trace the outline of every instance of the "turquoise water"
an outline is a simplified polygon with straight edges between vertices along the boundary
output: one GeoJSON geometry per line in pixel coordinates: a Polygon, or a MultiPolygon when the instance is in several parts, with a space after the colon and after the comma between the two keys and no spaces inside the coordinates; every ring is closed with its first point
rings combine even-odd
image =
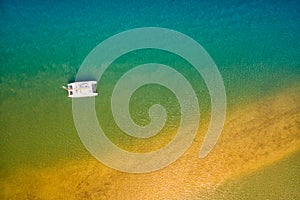
{"type": "MultiPolygon", "coordinates": [[[[61,90],[60,86],[74,80],[77,71],[81,63],[90,51],[99,43],[109,37],[120,32],[134,28],[151,26],[162,27],[176,30],[188,35],[200,43],[209,53],[217,65],[223,77],[227,93],[229,110],[243,103],[249,103],[264,96],[283,89],[298,82],[300,73],[299,46],[300,24],[299,1],[290,1],[286,2],[276,1],[193,1],[172,0],[168,1],[151,1],[147,2],[139,1],[91,1],[87,3],[83,1],[46,2],[32,1],[27,2],[19,1],[0,1],[0,8],[0,59],[1,75],[0,83],[1,93],[0,97],[1,105],[0,122],[1,138],[0,151],[1,161],[0,166],[1,174],[5,174],[20,166],[35,166],[44,167],[70,159],[78,159],[89,155],[78,138],[72,119],[71,100],[67,98],[65,91],[61,90]]],[[[134,62],[141,63],[151,60],[172,64],[179,70],[183,61],[170,55],[143,52],[122,59],[114,66],[131,66],[134,62]]],[[[204,83],[195,86],[198,96],[203,97],[202,110],[207,114],[209,110],[209,99],[204,83]]],[[[117,68],[107,72],[108,85],[114,81],[122,70],[117,68]]],[[[192,81],[197,78],[192,69],[185,74],[192,81]]],[[[178,118],[174,107],[174,118],[168,123],[171,128],[178,118]]],[[[122,142],[122,137],[119,133],[111,138],[122,142]]],[[[99,104],[99,110],[104,112],[106,107],[99,104]]],[[[161,88],[163,94],[173,96],[161,88]]],[[[137,123],[147,123],[148,118],[137,123]]],[[[172,105],[177,104],[173,101],[165,104],[172,105]]],[[[98,112],[101,116],[110,114],[98,112]]],[[[109,86],[99,86],[104,90],[109,86]]],[[[137,113],[136,120],[140,119],[137,113]]]]}

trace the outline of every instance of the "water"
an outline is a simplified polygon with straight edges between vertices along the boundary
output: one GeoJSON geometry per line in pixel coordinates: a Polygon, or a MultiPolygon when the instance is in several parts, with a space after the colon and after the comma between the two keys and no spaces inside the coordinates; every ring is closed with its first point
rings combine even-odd
{"type": "Polygon", "coordinates": [[[222,196],[222,199],[262,199],[298,199],[299,197],[298,187],[299,183],[299,152],[298,152],[271,166],[265,168],[249,175],[241,179],[226,183],[218,189],[215,195],[210,197],[212,199],[218,199],[222,196]],[[285,192],[284,193],[282,187],[285,192]]]}
{"type": "MultiPolygon", "coordinates": [[[[215,61],[223,77],[227,95],[229,111],[299,83],[300,67],[299,42],[300,28],[299,1],[240,1],[236,0],[226,1],[187,1],[179,0],[157,1],[88,1],[68,1],[58,2],[20,1],[0,1],[0,64],[0,85],[1,91],[0,100],[1,104],[0,123],[1,136],[0,153],[1,161],[0,166],[2,178],[7,176],[22,166],[43,168],[76,159],[90,157],[79,139],[73,123],[70,100],[60,86],[73,80],[81,63],[90,51],[103,40],[122,31],[140,27],[163,27],[179,31],[191,37],[201,44],[215,61]]],[[[199,86],[192,81],[199,78],[192,69],[185,71],[181,67],[190,65],[183,60],[165,52],[146,51],[134,53],[118,60],[106,75],[100,90],[108,97],[114,83],[121,75],[124,69],[134,67],[136,63],[159,62],[171,65],[189,78],[201,102],[204,119],[209,116],[209,96],[203,80],[199,86]]],[[[172,94],[163,88],[153,86],[136,94],[136,106],[132,109],[138,124],[146,124],[150,121],[145,114],[147,110],[139,113],[144,102],[139,99],[147,94],[145,105],[152,104],[151,96],[156,95],[161,99],[172,99],[172,94]],[[155,89],[161,90],[156,94],[155,89]]],[[[146,141],[138,141],[127,138],[108,120],[112,118],[109,112],[109,98],[97,100],[98,118],[105,117],[106,128],[114,131],[115,135],[110,136],[112,140],[119,143],[124,148],[131,149],[132,142],[141,142],[136,145],[142,147],[146,141]]],[[[178,126],[178,108],[175,100],[162,101],[174,116],[168,121],[166,131],[178,126]]],[[[163,131],[162,136],[171,137],[166,135],[163,131]]]]}

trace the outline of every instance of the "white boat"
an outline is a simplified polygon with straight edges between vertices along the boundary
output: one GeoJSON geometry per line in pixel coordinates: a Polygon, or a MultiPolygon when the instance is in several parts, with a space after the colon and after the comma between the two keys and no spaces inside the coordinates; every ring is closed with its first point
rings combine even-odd
{"type": "Polygon", "coordinates": [[[74,98],[89,97],[93,97],[98,95],[98,93],[96,91],[97,81],[84,81],[82,82],[77,82],[69,83],[67,87],[66,86],[62,86],[63,88],[64,89],[68,91],[68,97],[74,98]]]}

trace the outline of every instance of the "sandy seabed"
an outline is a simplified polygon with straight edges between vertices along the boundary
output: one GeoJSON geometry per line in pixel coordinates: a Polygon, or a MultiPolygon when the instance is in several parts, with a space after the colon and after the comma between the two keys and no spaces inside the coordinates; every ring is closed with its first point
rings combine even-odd
{"type": "Polygon", "coordinates": [[[39,169],[22,168],[16,171],[13,175],[1,180],[1,199],[115,199],[195,199],[195,194],[198,194],[197,198],[206,199],[224,182],[237,179],[277,161],[291,154],[300,150],[299,118],[300,104],[300,87],[294,87],[252,103],[228,112],[223,132],[217,144],[209,155],[203,159],[198,158],[199,149],[202,143],[208,124],[201,125],[200,130],[188,151],[178,160],[162,170],[144,174],[132,174],[120,172],[109,168],[94,159],[72,161],[49,168],[39,169]],[[200,192],[204,196],[199,196],[200,192]]]}

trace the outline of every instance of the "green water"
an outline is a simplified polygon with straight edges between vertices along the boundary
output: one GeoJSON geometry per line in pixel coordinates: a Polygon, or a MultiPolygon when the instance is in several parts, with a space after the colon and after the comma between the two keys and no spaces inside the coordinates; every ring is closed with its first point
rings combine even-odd
{"type": "Polygon", "coordinates": [[[300,178],[300,153],[298,152],[290,156],[265,168],[260,170],[245,177],[237,180],[226,183],[217,189],[214,196],[210,196],[209,198],[214,199],[229,199],[227,200],[236,199],[248,200],[261,199],[274,199],[291,200],[300,198],[299,190],[300,178]]]}
{"type": "MultiPolygon", "coordinates": [[[[67,82],[73,72],[67,65],[59,66],[55,65],[53,68],[49,67],[43,72],[39,72],[35,75],[29,75],[25,73],[18,75],[10,75],[2,78],[2,84],[3,92],[1,96],[1,130],[3,130],[1,144],[1,168],[4,170],[10,170],[21,165],[48,166],[60,161],[71,159],[77,159],[83,156],[90,156],[82,144],[75,129],[72,117],[71,99],[66,97],[66,92],[59,87],[67,82]],[[70,72],[65,74],[64,70],[70,72]]],[[[288,74],[293,79],[279,79],[283,72],[274,72],[270,75],[264,74],[249,73],[245,79],[238,78],[242,75],[235,71],[234,76],[239,80],[232,80],[232,77],[227,79],[226,73],[230,74],[231,68],[223,70],[225,85],[227,89],[228,106],[229,110],[239,103],[248,103],[254,100],[286,87],[296,81],[292,74],[288,74]],[[267,91],[256,90],[259,88],[268,87],[267,91]],[[237,87],[244,84],[243,88],[237,87]],[[265,81],[257,81],[262,79],[265,81]]],[[[176,99],[172,98],[172,93],[166,89],[158,86],[145,86],[133,96],[132,107],[132,114],[137,123],[146,124],[150,121],[147,115],[149,106],[154,103],[162,103],[169,112],[170,116],[165,128],[166,132],[160,136],[169,134],[168,130],[176,127],[179,118],[178,113],[178,106],[176,106],[176,99]]],[[[109,99],[114,83],[126,68],[130,69],[135,62],[130,62],[124,69],[117,72],[108,70],[107,75],[103,77],[103,85],[99,85],[99,91],[101,91],[103,98],[95,100],[99,120],[103,122],[103,126],[109,131],[111,139],[117,142],[126,149],[126,145],[132,144],[133,140],[119,131],[113,121],[109,106],[110,102],[109,99]]],[[[204,83],[202,81],[202,85],[194,85],[198,95],[202,114],[202,118],[208,118],[210,109],[209,96],[204,83]]],[[[197,73],[194,76],[194,70],[187,70],[187,72],[181,71],[190,77],[191,83],[199,78],[197,73]]],[[[178,61],[176,66],[180,67],[183,61],[178,61]]],[[[125,63],[121,62],[119,66],[123,67],[125,63]]]]}

